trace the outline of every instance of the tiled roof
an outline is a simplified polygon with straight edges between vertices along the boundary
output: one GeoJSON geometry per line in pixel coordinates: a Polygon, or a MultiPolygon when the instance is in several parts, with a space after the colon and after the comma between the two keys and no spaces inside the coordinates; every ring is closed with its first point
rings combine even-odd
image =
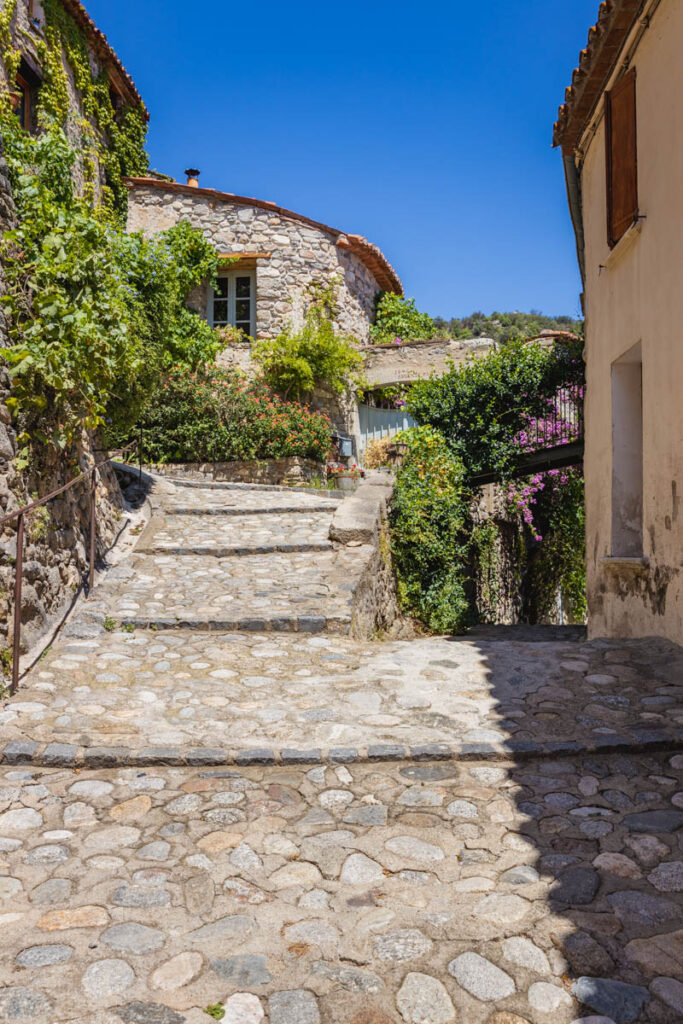
{"type": "Polygon", "coordinates": [[[149,116],[144,103],[132,79],[105,36],[90,17],[80,0],[61,0],[65,9],[82,29],[100,62],[107,67],[112,75],[112,82],[121,92],[128,103],[141,109],[148,121],[149,116]]]}
{"type": "Polygon", "coordinates": [[[136,177],[123,179],[129,190],[138,187],[149,187],[168,192],[183,194],[198,198],[209,199],[268,210],[288,219],[295,220],[335,236],[335,242],[339,247],[353,252],[372,273],[381,289],[403,295],[403,288],[399,277],[380,249],[362,236],[346,233],[300,214],[278,206],[272,202],[194,186],[147,177],[136,177]]]}
{"type": "Polygon", "coordinates": [[[553,144],[562,146],[565,153],[573,152],[586,124],[601,97],[619,54],[643,6],[643,0],[604,0],[600,5],[597,23],[589,31],[587,45],[581,52],[578,66],[573,72],[571,85],[565,91],[565,103],[559,108],[558,119],[554,127],[553,144]]]}

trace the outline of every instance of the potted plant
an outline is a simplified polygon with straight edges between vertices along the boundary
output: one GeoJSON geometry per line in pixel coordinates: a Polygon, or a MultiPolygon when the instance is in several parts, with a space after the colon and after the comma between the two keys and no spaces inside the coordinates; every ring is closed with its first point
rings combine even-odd
{"type": "Polygon", "coordinates": [[[364,473],[355,463],[345,466],[339,462],[327,465],[328,479],[333,481],[337,489],[346,490],[355,490],[364,473]]]}

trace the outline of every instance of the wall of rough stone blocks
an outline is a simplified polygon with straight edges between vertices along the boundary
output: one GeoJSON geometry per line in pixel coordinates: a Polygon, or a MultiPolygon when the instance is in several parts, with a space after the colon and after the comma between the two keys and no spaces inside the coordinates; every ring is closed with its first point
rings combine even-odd
{"type": "MultiPolygon", "coordinates": [[[[41,510],[27,515],[22,598],[22,642],[26,650],[56,623],[74,598],[86,574],[89,549],[89,487],[84,484],[73,488],[41,510]]],[[[15,468],[16,430],[6,404],[11,392],[10,380],[5,366],[0,363],[0,517],[57,488],[92,464],[96,443],[91,436],[84,434],[79,445],[67,457],[55,448],[44,446],[36,452],[36,461],[22,472],[15,468]]],[[[0,652],[11,644],[13,606],[14,562],[16,558],[16,522],[0,529],[0,652]]],[[[98,478],[97,495],[98,553],[102,554],[110,546],[120,527],[122,501],[117,481],[112,470],[107,466],[98,478]]],[[[0,139],[0,234],[15,224],[15,211],[0,139]]],[[[7,345],[7,323],[0,307],[0,345],[7,345]]],[[[5,286],[0,266],[0,295],[5,286]]]]}
{"type": "MultiPolygon", "coordinates": [[[[355,254],[336,245],[337,234],[317,228],[274,211],[204,196],[199,192],[196,196],[164,191],[149,185],[136,185],[131,188],[129,199],[128,230],[154,234],[184,220],[201,230],[220,253],[270,253],[269,258],[256,260],[256,300],[257,334],[259,338],[275,337],[289,322],[296,328],[302,325],[308,290],[314,283],[339,281],[338,300],[340,308],[336,323],[340,331],[351,334],[360,342],[367,342],[380,288],[372,273],[355,254]]],[[[191,306],[204,316],[207,308],[207,288],[199,288],[189,298],[191,306]]]]}
{"type": "MultiPolygon", "coordinates": [[[[77,190],[82,191],[86,177],[83,163],[86,157],[93,162],[95,167],[94,182],[94,202],[99,202],[101,189],[105,182],[105,175],[97,148],[87,144],[91,132],[82,130],[88,120],[84,111],[80,94],[75,82],[73,72],[65,56],[62,61],[65,77],[70,115],[65,126],[65,133],[76,154],[73,175],[77,190]]],[[[45,41],[44,27],[45,18],[40,0],[34,0],[31,15],[29,9],[29,0],[18,0],[10,27],[12,43],[21,53],[30,68],[41,80],[44,73],[41,67],[40,51],[45,41]]],[[[4,66],[0,60],[0,84],[11,89],[12,83],[8,83],[4,66]]],[[[90,50],[89,55],[91,67],[96,74],[100,69],[96,55],[90,50]]]]}

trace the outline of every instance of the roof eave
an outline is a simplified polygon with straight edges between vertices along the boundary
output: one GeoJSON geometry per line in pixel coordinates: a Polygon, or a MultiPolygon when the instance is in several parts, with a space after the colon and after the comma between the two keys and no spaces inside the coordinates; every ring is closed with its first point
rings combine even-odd
{"type": "Polygon", "coordinates": [[[122,179],[128,189],[139,187],[152,187],[162,191],[169,192],[264,209],[276,213],[280,216],[300,222],[334,236],[336,240],[343,239],[343,247],[353,252],[372,273],[381,289],[403,296],[403,288],[399,276],[379,248],[360,235],[349,234],[306,216],[279,206],[272,202],[201,187],[147,177],[130,177],[122,179]]]}
{"type": "Polygon", "coordinates": [[[589,30],[587,46],[581,52],[578,66],[573,72],[571,85],[565,91],[565,102],[559,109],[553,132],[553,146],[561,146],[565,156],[575,152],[580,139],[598,104],[625,43],[643,6],[643,0],[603,0],[600,6],[597,23],[589,30]]]}
{"type": "Polygon", "coordinates": [[[87,12],[80,0],[61,0],[63,6],[85,33],[97,56],[102,64],[106,66],[112,75],[113,84],[118,88],[127,102],[132,106],[139,108],[146,121],[149,121],[149,114],[132,78],[104,34],[97,26],[87,12]]]}

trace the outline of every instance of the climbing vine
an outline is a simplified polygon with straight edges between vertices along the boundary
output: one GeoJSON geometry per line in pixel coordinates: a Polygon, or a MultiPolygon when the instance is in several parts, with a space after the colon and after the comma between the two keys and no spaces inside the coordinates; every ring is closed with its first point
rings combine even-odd
{"type": "MultiPolygon", "coordinates": [[[[33,39],[44,77],[38,92],[37,123],[42,132],[56,125],[62,127],[72,144],[77,144],[78,152],[77,168],[82,181],[82,194],[89,202],[101,206],[103,215],[125,216],[127,194],[121,178],[143,174],[149,166],[145,149],[146,123],[144,111],[140,107],[123,104],[119,110],[114,109],[107,68],[92,70],[86,34],[58,0],[44,0],[45,27],[44,38],[33,39]],[[78,97],[78,104],[72,99],[65,60],[70,70],[78,97]]],[[[8,83],[14,82],[21,58],[20,52],[12,45],[11,26],[17,0],[9,0],[0,15],[0,49],[8,83]]],[[[9,92],[4,88],[0,97],[0,106],[6,115],[12,111],[9,92]]]]}
{"type": "Polygon", "coordinates": [[[108,416],[123,424],[135,417],[161,371],[175,364],[195,366],[212,359],[221,344],[216,332],[184,303],[184,298],[198,283],[216,276],[217,255],[202,233],[183,222],[151,239],[127,233],[77,194],[72,171],[76,157],[61,128],[53,124],[36,137],[23,132],[14,116],[0,116],[0,123],[17,215],[17,227],[5,233],[0,249],[7,287],[1,301],[5,311],[10,344],[0,354],[7,362],[12,380],[12,394],[7,403],[18,422],[22,458],[28,458],[28,444],[55,443],[62,449],[77,438],[82,427],[95,428],[108,416]]]}
{"type": "Polygon", "coordinates": [[[184,298],[198,283],[215,278],[218,257],[202,234],[183,222],[151,239],[125,233],[126,191],[121,178],[146,171],[145,116],[142,107],[113,106],[108,70],[92,68],[86,35],[58,0],[44,0],[44,37],[31,36],[43,73],[37,101],[35,132],[27,132],[16,117],[10,92],[22,57],[12,43],[16,0],[9,0],[0,12],[0,52],[8,85],[0,87],[0,127],[18,222],[0,241],[5,287],[2,298],[9,343],[1,352],[12,378],[12,393],[7,403],[15,419],[19,446],[18,467],[27,464],[41,444],[55,444],[62,450],[78,439],[82,428],[95,428],[108,419],[123,429],[138,416],[161,374],[173,365],[192,368],[211,360],[221,344],[216,332],[184,303],[184,298]]]}
{"type": "MultiPolygon", "coordinates": [[[[433,449],[443,448],[460,467],[459,491],[449,499],[458,504],[460,519],[458,543],[468,556],[444,555],[454,537],[452,520],[420,509],[419,520],[425,527],[429,557],[415,557],[411,543],[418,535],[413,518],[394,516],[392,525],[400,592],[406,599],[403,604],[432,628],[467,619],[460,603],[464,593],[477,604],[476,613],[489,621],[501,613],[503,604],[512,601],[526,622],[555,620],[561,607],[563,621],[583,621],[585,613],[585,556],[583,479],[579,469],[548,470],[521,480],[509,480],[515,464],[540,441],[547,447],[567,442],[567,427],[576,427],[583,394],[583,366],[579,342],[565,341],[551,348],[518,341],[430,380],[417,382],[408,393],[408,409],[423,426],[400,437],[429,437],[433,449]],[[493,470],[499,479],[501,507],[483,522],[472,510],[477,494],[474,477],[484,470],[493,470]],[[438,569],[440,559],[447,563],[450,575],[438,569]],[[442,615],[447,606],[458,614],[442,615]]],[[[398,473],[395,507],[418,507],[435,491],[441,495],[443,469],[433,458],[420,462],[417,489],[412,475],[402,470],[398,473]]],[[[416,465],[412,447],[406,465],[416,465]]]]}

